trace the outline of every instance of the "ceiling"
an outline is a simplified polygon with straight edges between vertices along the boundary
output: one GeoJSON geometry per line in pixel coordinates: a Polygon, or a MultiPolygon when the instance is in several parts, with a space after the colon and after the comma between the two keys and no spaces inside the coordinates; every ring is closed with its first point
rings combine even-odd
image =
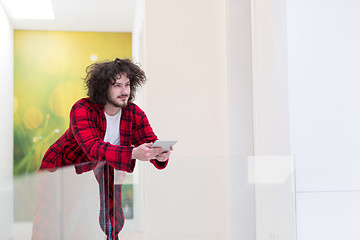
{"type": "MultiPolygon", "coordinates": [[[[55,20],[44,20],[22,19],[14,19],[8,14],[9,18],[15,30],[39,30],[62,31],[85,31],[108,32],[132,32],[134,19],[136,0],[52,0],[52,4],[54,9],[55,20]]],[[[4,6],[6,12],[6,6],[4,6]]]]}

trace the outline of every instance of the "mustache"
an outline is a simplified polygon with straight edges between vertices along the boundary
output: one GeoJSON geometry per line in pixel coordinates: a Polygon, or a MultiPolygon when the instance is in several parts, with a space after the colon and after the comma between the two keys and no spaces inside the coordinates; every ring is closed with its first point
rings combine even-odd
{"type": "Polygon", "coordinates": [[[119,95],[118,98],[125,97],[129,97],[129,95],[125,94],[127,95],[119,95]]]}

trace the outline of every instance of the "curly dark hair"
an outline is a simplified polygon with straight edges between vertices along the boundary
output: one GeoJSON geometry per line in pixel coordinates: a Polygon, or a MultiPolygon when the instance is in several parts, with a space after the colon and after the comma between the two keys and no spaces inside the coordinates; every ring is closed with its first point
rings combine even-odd
{"type": "Polygon", "coordinates": [[[88,66],[86,69],[87,76],[84,78],[85,84],[87,90],[87,95],[90,99],[93,102],[101,105],[105,105],[108,101],[108,92],[109,86],[116,82],[115,77],[116,75],[125,73],[130,81],[130,92],[129,101],[133,101],[135,97],[135,93],[138,87],[142,86],[146,81],[146,76],[143,70],[140,69],[140,67],[133,63],[128,59],[121,59],[117,58],[113,61],[106,61],[94,63],[88,66]]]}

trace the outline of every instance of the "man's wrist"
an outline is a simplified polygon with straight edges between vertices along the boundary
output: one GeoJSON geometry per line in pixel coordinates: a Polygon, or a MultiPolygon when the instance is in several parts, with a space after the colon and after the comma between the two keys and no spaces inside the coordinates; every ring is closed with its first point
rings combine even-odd
{"type": "Polygon", "coordinates": [[[133,159],[137,159],[137,148],[135,147],[132,148],[132,153],[131,158],[133,159]]]}

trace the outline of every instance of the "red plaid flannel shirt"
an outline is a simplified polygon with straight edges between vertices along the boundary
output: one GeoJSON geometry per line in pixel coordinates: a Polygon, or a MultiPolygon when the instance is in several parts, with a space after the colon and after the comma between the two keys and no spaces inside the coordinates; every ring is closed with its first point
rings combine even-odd
{"type": "MultiPolygon", "coordinates": [[[[107,143],[103,141],[106,130],[106,119],[104,113],[104,106],[92,103],[88,98],[84,98],[75,103],[70,112],[70,127],[47,151],[44,156],[41,164],[40,169],[50,169],[70,165],[82,163],[89,163],[78,165],[77,172],[79,173],[93,169],[92,161],[106,161],[111,167],[128,172],[133,172],[135,165],[135,159],[131,159],[133,146],[137,147],[143,143],[154,142],[157,138],[153,131],[145,114],[139,107],[130,102],[127,106],[123,108],[120,123],[120,146],[107,143]]],[[[159,169],[166,168],[167,162],[160,162],[154,159],[150,161],[159,169]]]]}
{"type": "MultiPolygon", "coordinates": [[[[104,168],[94,170],[95,176],[99,184],[100,196],[101,203],[99,221],[102,228],[108,238],[117,239],[117,235],[123,227],[124,219],[121,203],[121,185],[114,186],[114,178],[113,180],[114,168],[131,173],[134,169],[136,160],[131,158],[133,148],[144,143],[153,142],[158,139],[153,131],[145,114],[139,107],[132,103],[123,108],[120,123],[120,146],[107,143],[103,141],[106,129],[106,118],[104,112],[104,106],[92,103],[89,98],[83,98],[74,104],[70,113],[70,127],[47,151],[44,156],[40,168],[52,171],[60,167],[71,165],[75,165],[76,172],[79,174],[94,169],[100,162],[105,161],[104,168]],[[111,222],[111,231],[109,228],[109,219],[111,222]]],[[[165,168],[168,162],[160,162],[154,159],[149,161],[157,168],[161,169],[165,168]]],[[[42,215],[40,208],[34,218],[34,222],[41,222],[42,215]]],[[[40,231],[34,232],[33,230],[33,235],[45,235],[40,231]]]]}

